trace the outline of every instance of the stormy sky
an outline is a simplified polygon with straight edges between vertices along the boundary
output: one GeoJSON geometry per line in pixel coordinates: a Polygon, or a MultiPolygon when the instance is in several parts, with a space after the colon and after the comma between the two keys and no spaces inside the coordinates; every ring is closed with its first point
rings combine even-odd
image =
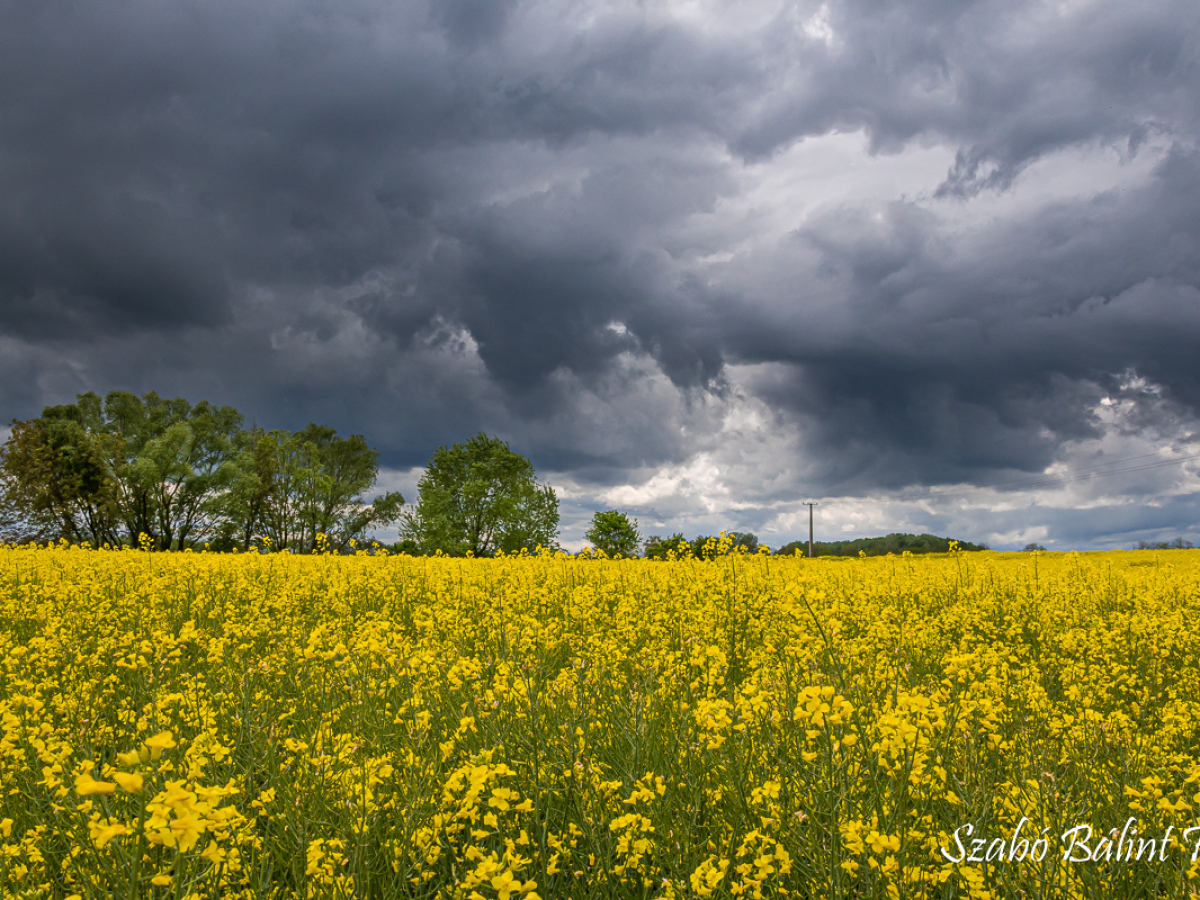
{"type": "Polygon", "coordinates": [[[261,426],[297,428],[312,420],[364,435],[382,452],[382,483],[415,500],[420,467],[437,447],[485,430],[531,458],[562,499],[564,545],[577,548],[592,511],[617,507],[637,517],[643,533],[751,530],[772,547],[807,535],[807,500],[818,500],[818,537],[831,539],[927,529],[1007,549],[1038,541],[1053,549],[1127,547],[1141,540],[1200,539],[1200,9],[1194,0],[858,0],[843,2],[543,2],[539,0],[113,0],[10,0],[0,9],[0,419],[27,418],[82,391],[137,390],[231,404],[261,426]]]}

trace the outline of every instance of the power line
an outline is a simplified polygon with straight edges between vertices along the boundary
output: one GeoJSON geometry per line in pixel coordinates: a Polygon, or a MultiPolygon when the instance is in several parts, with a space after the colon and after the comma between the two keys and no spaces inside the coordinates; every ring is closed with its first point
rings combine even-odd
{"type": "MultiPolygon", "coordinates": [[[[1159,457],[1162,451],[1162,450],[1130,457],[1112,460],[1107,462],[1077,467],[1071,470],[1071,475],[1063,477],[1073,477],[1074,473],[1111,466],[1124,462],[1129,462],[1154,457],[1159,457]]],[[[1043,475],[1029,476],[1009,482],[1001,482],[990,487],[999,488],[1012,485],[1018,486],[1032,480],[1039,482],[1050,476],[1043,475]]]]}
{"type": "Polygon", "coordinates": [[[1137,466],[1131,466],[1107,472],[1095,472],[1079,475],[1066,476],[1059,478],[1052,478],[1031,486],[1035,487],[1069,483],[1079,481],[1084,481],[1135,472],[1166,467],[1193,460],[1200,460],[1200,455],[1194,455],[1137,466]]]}
{"type": "MultiPolygon", "coordinates": [[[[1158,455],[1153,453],[1074,469],[1072,473],[1057,477],[1049,476],[1034,480],[1002,482],[998,484],[978,486],[969,490],[998,490],[1003,488],[1018,489],[1031,489],[1054,486],[1115,476],[1135,472],[1167,467],[1190,461],[1200,460],[1200,454],[1192,455],[1135,466],[1129,466],[1105,472],[1086,471],[1122,462],[1132,461],[1158,455]]],[[[967,490],[943,492],[931,492],[934,497],[945,498],[966,495],[967,490]]]]}

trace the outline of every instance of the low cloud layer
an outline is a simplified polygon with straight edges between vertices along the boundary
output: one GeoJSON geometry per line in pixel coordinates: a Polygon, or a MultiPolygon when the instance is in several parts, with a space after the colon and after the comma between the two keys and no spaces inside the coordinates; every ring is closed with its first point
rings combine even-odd
{"type": "Polygon", "coordinates": [[[405,2],[129,2],[106,8],[52,1],[5,5],[0,25],[0,415],[21,419],[85,390],[133,389],[233,404],[264,426],[297,427],[312,419],[364,434],[381,450],[390,480],[407,484],[436,447],[482,430],[503,435],[562,489],[567,542],[577,542],[593,509],[627,507],[648,531],[755,530],[775,545],[807,534],[807,499],[819,499],[825,535],[932,529],[998,545],[1115,546],[1200,532],[1195,462],[1132,470],[1137,464],[1198,455],[1200,296],[1200,12],[1192,2],[699,3],[405,2]]]}

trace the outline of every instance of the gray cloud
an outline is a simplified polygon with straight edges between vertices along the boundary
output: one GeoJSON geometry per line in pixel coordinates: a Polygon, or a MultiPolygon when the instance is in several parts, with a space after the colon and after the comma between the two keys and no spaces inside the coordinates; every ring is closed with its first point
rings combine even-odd
{"type": "Polygon", "coordinates": [[[1200,324],[1199,14],[1192,3],[803,3],[701,4],[686,16],[667,5],[532,2],[332,3],[135,2],[104,8],[53,1],[9,4],[0,13],[0,371],[6,375],[4,418],[28,416],[81,390],[149,389],[233,403],[262,424],[297,426],[313,418],[368,435],[393,467],[420,465],[436,445],[482,429],[500,432],[571,485],[584,505],[624,488],[631,504],[673,484],[691,501],[646,500],[648,512],[698,524],[725,515],[742,527],[767,526],[783,504],[810,494],[921,490],[936,484],[992,484],[1069,458],[1067,447],[1104,444],[1119,427],[1096,413],[1102,397],[1125,396],[1135,372],[1174,405],[1151,416],[1163,442],[1187,439],[1200,401],[1200,372],[1193,360],[1200,324]]]}

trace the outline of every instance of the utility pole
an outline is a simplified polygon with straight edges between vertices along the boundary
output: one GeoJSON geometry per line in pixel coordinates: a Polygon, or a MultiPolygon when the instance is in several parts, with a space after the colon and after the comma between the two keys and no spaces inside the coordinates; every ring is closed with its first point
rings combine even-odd
{"type": "Polygon", "coordinates": [[[815,505],[819,505],[819,502],[813,501],[807,501],[806,503],[810,508],[810,521],[808,555],[809,559],[813,557],[813,508],[815,505]]]}

